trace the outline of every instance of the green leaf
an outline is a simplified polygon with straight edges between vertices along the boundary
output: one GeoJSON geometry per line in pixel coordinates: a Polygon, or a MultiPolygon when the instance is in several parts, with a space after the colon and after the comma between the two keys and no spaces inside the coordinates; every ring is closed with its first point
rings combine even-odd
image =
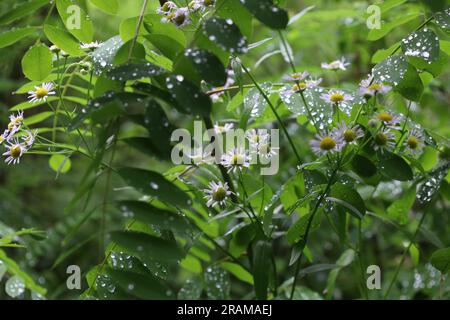
{"type": "Polygon", "coordinates": [[[183,285],[178,293],[177,298],[179,300],[196,300],[200,299],[202,291],[203,291],[202,283],[200,280],[196,279],[187,279],[183,285]]]}
{"type": "Polygon", "coordinates": [[[255,246],[254,251],[253,267],[254,283],[255,294],[257,299],[262,300],[266,300],[269,281],[269,276],[271,267],[271,255],[272,249],[271,244],[265,241],[258,241],[255,246]]]}
{"type": "Polygon", "coordinates": [[[173,72],[177,74],[181,74],[196,84],[200,84],[201,80],[202,80],[216,87],[224,85],[227,79],[227,74],[224,66],[220,60],[212,53],[206,50],[200,49],[189,49],[184,50],[184,53],[179,55],[175,62],[173,72]]]}
{"type": "Polygon", "coordinates": [[[116,0],[90,0],[91,3],[103,11],[107,13],[114,14],[116,14],[118,10],[118,1],[116,0]]]}
{"type": "MultiPolygon", "coordinates": [[[[294,292],[293,300],[323,300],[323,297],[318,293],[306,287],[300,286],[296,286],[294,292]]],[[[286,292],[286,296],[288,294],[287,290],[286,292]]],[[[290,290],[289,293],[290,295],[290,290]]]]}
{"type": "Polygon", "coordinates": [[[387,49],[378,49],[372,57],[371,62],[376,64],[386,59],[391,55],[393,54],[396,49],[397,51],[398,45],[399,47],[399,42],[396,42],[387,49]]]}
{"type": "Polygon", "coordinates": [[[330,273],[327,280],[327,289],[326,298],[328,299],[332,299],[335,286],[335,284],[336,280],[341,269],[349,265],[353,262],[355,255],[355,251],[352,249],[346,249],[348,250],[344,251],[335,264],[339,267],[333,269],[330,273]]]}
{"type": "Polygon", "coordinates": [[[249,244],[254,238],[256,233],[253,225],[247,225],[236,231],[231,240],[229,244],[229,251],[233,256],[237,258],[246,250],[249,244]]]}
{"type": "Polygon", "coordinates": [[[446,248],[440,249],[434,252],[431,257],[431,263],[433,266],[444,274],[448,273],[450,270],[450,247],[446,248]]]}
{"type": "MultiPolygon", "coordinates": [[[[254,88],[250,89],[244,98],[244,109],[250,113],[252,117],[258,117],[262,116],[267,106],[267,102],[264,97],[261,93],[258,88],[254,87],[254,88]]],[[[269,92],[272,87],[272,84],[268,82],[259,85],[262,91],[268,96],[271,94],[269,92]]]]}
{"type": "MultiPolygon", "coordinates": [[[[124,42],[128,42],[128,41],[133,39],[134,37],[139,19],[139,15],[134,17],[127,18],[123,20],[122,20],[119,27],[119,31],[120,37],[123,41],[124,42]]],[[[142,23],[139,29],[139,35],[144,35],[148,33],[145,28],[143,24],[142,23]]]]}
{"type": "Polygon", "coordinates": [[[151,260],[169,263],[177,263],[184,257],[184,253],[177,245],[174,241],[170,241],[141,232],[129,231],[115,231],[111,233],[111,240],[124,249],[130,254],[139,258],[144,262],[149,259],[151,260]]]}
{"type": "Polygon", "coordinates": [[[44,32],[49,41],[56,45],[61,49],[72,56],[81,56],[85,54],[83,50],[81,49],[78,41],[74,39],[72,35],[61,29],[47,24],[44,27],[44,32]]]}
{"type": "Polygon", "coordinates": [[[207,268],[204,274],[205,286],[206,292],[209,299],[216,300],[224,300],[228,298],[230,294],[230,285],[229,274],[224,270],[216,265],[214,265],[207,268]]]}
{"type": "MultiPolygon", "coordinates": [[[[301,217],[289,228],[286,234],[288,242],[292,244],[296,243],[303,239],[305,234],[308,223],[311,217],[312,212],[301,217]]],[[[321,222],[322,216],[322,210],[318,210],[313,218],[311,223],[310,232],[318,228],[321,222]]]]}
{"type": "Polygon", "coordinates": [[[130,40],[122,45],[115,55],[113,62],[113,64],[118,65],[126,63],[130,61],[130,62],[139,61],[144,61],[145,59],[146,52],[144,47],[141,43],[130,40]],[[130,53],[131,49],[132,51],[130,56],[130,53]],[[133,48],[130,47],[133,46],[133,48]]]}
{"type": "Polygon", "coordinates": [[[411,168],[405,160],[401,157],[395,154],[389,152],[385,152],[379,155],[379,160],[380,160],[379,164],[380,172],[387,178],[400,181],[407,181],[413,179],[413,173],[411,168]]]}
{"type": "Polygon", "coordinates": [[[406,224],[408,221],[408,214],[415,201],[416,197],[416,186],[414,185],[406,191],[399,199],[395,201],[388,207],[387,211],[388,215],[400,224],[406,224]]]}
{"type": "Polygon", "coordinates": [[[13,44],[19,41],[24,38],[29,36],[33,34],[37,31],[37,28],[33,27],[26,27],[24,28],[15,28],[0,34],[0,48],[3,48],[13,44]]]}
{"type": "Polygon", "coordinates": [[[439,40],[436,34],[429,28],[425,28],[414,32],[410,34],[402,40],[401,45],[403,53],[411,59],[419,59],[423,61],[427,64],[431,64],[434,60],[435,62],[439,57],[439,40]]]}
{"type": "Polygon", "coordinates": [[[285,29],[288,24],[289,20],[288,15],[286,11],[273,4],[273,0],[240,0],[243,6],[251,13],[261,22],[267,26],[273,29],[285,29]]]}
{"type": "Polygon", "coordinates": [[[252,34],[252,16],[242,5],[239,0],[217,0],[215,7],[217,10],[216,15],[222,18],[227,19],[232,19],[234,23],[238,26],[240,30],[245,37],[250,38],[252,34]]]}
{"type": "Polygon", "coordinates": [[[66,156],[59,154],[55,154],[50,157],[49,162],[50,168],[54,171],[58,173],[66,173],[70,170],[71,166],[71,160],[66,156]]]}
{"type": "Polygon", "coordinates": [[[141,299],[151,299],[156,300],[167,299],[171,298],[171,296],[167,287],[149,273],[145,275],[126,271],[119,270],[115,270],[111,268],[107,268],[106,272],[112,279],[116,283],[127,293],[141,299]]]}
{"type": "Polygon", "coordinates": [[[181,75],[171,76],[166,78],[166,87],[170,92],[173,99],[189,113],[195,115],[203,116],[207,116],[211,113],[212,104],[210,98],[206,95],[196,86],[191,82],[187,80],[181,75]]]}
{"type": "Polygon", "coordinates": [[[25,76],[31,80],[40,81],[44,80],[51,72],[52,68],[52,55],[48,47],[42,44],[38,44],[30,48],[26,53],[22,59],[22,69],[25,76]]]}
{"type": "Polygon", "coordinates": [[[164,111],[160,105],[153,99],[149,99],[146,104],[145,108],[144,120],[144,124],[157,148],[161,151],[163,155],[169,155],[171,151],[171,137],[173,129],[164,111]]]}
{"type": "Polygon", "coordinates": [[[417,193],[417,197],[420,203],[424,204],[430,202],[435,194],[439,189],[444,178],[445,178],[449,171],[450,166],[450,162],[447,162],[434,169],[426,179],[422,182],[418,188],[417,193]]]}
{"type": "Polygon", "coordinates": [[[241,266],[235,263],[227,262],[222,262],[220,265],[222,268],[228,271],[238,279],[251,285],[255,284],[254,283],[252,274],[251,274],[241,266]]]}
{"type": "Polygon", "coordinates": [[[203,26],[203,30],[208,39],[219,46],[222,50],[227,51],[231,53],[245,53],[247,50],[247,40],[242,34],[239,29],[234,23],[231,19],[225,19],[213,17],[209,19],[205,22],[203,26]]]}
{"type": "Polygon", "coordinates": [[[363,177],[370,177],[376,174],[377,172],[377,168],[376,166],[371,160],[364,156],[360,155],[355,155],[353,158],[351,163],[353,171],[354,171],[359,175],[363,177]]]}
{"type": "Polygon", "coordinates": [[[108,71],[107,70],[106,76],[112,80],[119,81],[137,80],[139,79],[153,77],[161,75],[168,72],[162,68],[151,63],[147,62],[148,63],[136,64],[126,64],[114,67],[108,71]]]}
{"type": "Polygon", "coordinates": [[[21,18],[29,15],[50,2],[50,0],[33,0],[28,2],[24,2],[13,8],[0,16],[0,25],[4,25],[9,24],[14,21],[21,18]]]}
{"type": "Polygon", "coordinates": [[[384,23],[382,25],[380,29],[372,29],[369,31],[367,39],[370,41],[373,41],[378,40],[382,38],[387,35],[390,31],[399,26],[413,20],[419,16],[421,12],[414,12],[408,14],[402,15],[390,22],[384,23]]]}
{"type": "Polygon", "coordinates": [[[94,34],[94,28],[92,22],[80,5],[76,1],[72,0],[56,0],[56,6],[59,14],[67,30],[73,35],[80,41],[86,43],[92,42],[94,34]]]}
{"type": "Polygon", "coordinates": [[[378,64],[374,67],[373,72],[375,80],[385,83],[384,82],[390,83],[396,85],[402,80],[407,71],[409,65],[404,55],[395,55],[389,57],[378,64]]]}
{"type": "Polygon", "coordinates": [[[447,8],[446,10],[439,12],[435,14],[435,23],[446,32],[449,33],[450,33],[450,8],[447,8]]]}
{"type": "Polygon", "coordinates": [[[172,205],[188,208],[192,205],[192,202],[186,193],[167,180],[159,173],[142,169],[132,168],[125,168],[119,169],[118,173],[127,184],[144,194],[152,196],[162,201],[164,201],[172,205]]]}
{"type": "Polygon", "coordinates": [[[119,201],[118,206],[125,216],[130,216],[139,221],[151,225],[156,226],[161,229],[171,230],[181,235],[189,235],[191,231],[188,222],[183,217],[176,213],[157,208],[145,202],[128,200],[124,201],[119,201]]]}
{"type": "Polygon", "coordinates": [[[420,254],[419,250],[415,244],[411,244],[409,251],[411,256],[411,259],[413,263],[413,265],[417,267],[419,264],[420,258],[420,254]]]}
{"type": "Polygon", "coordinates": [[[366,208],[363,200],[357,191],[348,185],[338,183],[333,185],[331,189],[330,196],[326,198],[331,201],[336,203],[346,209],[348,209],[349,213],[360,219],[364,216],[366,212],[366,208]]]}
{"type": "Polygon", "coordinates": [[[170,160],[170,154],[165,153],[164,155],[157,146],[153,139],[146,137],[129,137],[131,138],[127,138],[121,139],[121,141],[136,149],[142,153],[160,160],[170,160]]]}
{"type": "Polygon", "coordinates": [[[412,65],[408,64],[407,70],[403,78],[398,85],[396,89],[399,93],[407,99],[414,101],[420,101],[424,88],[422,81],[417,71],[412,65]]]}

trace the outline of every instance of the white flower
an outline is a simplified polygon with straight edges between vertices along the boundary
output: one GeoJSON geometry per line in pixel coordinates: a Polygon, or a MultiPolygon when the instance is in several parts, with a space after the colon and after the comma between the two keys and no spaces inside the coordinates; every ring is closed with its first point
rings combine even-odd
{"type": "Polygon", "coordinates": [[[192,0],[188,5],[189,10],[193,12],[195,12],[203,8],[203,1],[201,0],[192,0]]]}
{"type": "Polygon", "coordinates": [[[343,56],[340,60],[336,60],[329,63],[322,63],[321,66],[323,69],[334,70],[334,71],[339,70],[346,70],[350,63],[346,61],[344,57],[343,56]]]}
{"type": "Polygon", "coordinates": [[[265,143],[259,143],[257,147],[258,154],[260,157],[268,159],[269,158],[278,154],[278,148],[271,147],[269,143],[267,142],[263,142],[265,143]]]}
{"type": "Polygon", "coordinates": [[[311,89],[317,86],[321,83],[322,79],[318,79],[314,80],[315,79],[311,79],[299,82],[298,82],[292,86],[290,90],[285,90],[282,94],[289,96],[296,93],[306,91],[304,90],[311,89]]]}
{"type": "Polygon", "coordinates": [[[250,143],[252,145],[256,146],[262,143],[266,143],[269,141],[270,137],[270,136],[267,132],[267,130],[260,130],[252,129],[245,134],[246,137],[250,143]]]}
{"type": "Polygon", "coordinates": [[[181,28],[185,26],[190,23],[189,14],[189,9],[187,8],[180,8],[173,12],[172,12],[167,15],[161,19],[161,22],[166,23],[170,21],[170,22],[174,23],[177,27],[181,28]]]}
{"type": "Polygon", "coordinates": [[[353,100],[353,98],[351,95],[347,94],[342,91],[338,90],[334,90],[327,93],[323,93],[320,97],[325,101],[332,104],[339,104],[347,102],[353,100]]]}
{"type": "Polygon", "coordinates": [[[9,116],[10,121],[8,125],[9,137],[12,137],[15,133],[19,131],[23,123],[24,119],[23,115],[23,111],[18,111],[17,115],[12,114],[12,115],[9,116]]]}
{"type": "Polygon", "coordinates": [[[351,127],[344,122],[339,123],[337,127],[333,129],[333,135],[339,137],[340,140],[342,140],[343,144],[356,144],[358,139],[362,138],[364,136],[364,132],[362,130],[358,125],[351,127]]]}
{"type": "Polygon", "coordinates": [[[419,131],[415,130],[411,130],[406,140],[405,141],[405,146],[407,151],[414,155],[418,155],[421,154],[424,147],[424,139],[422,135],[419,131]]]}
{"type": "Polygon", "coordinates": [[[395,146],[395,137],[394,133],[387,129],[376,134],[373,139],[373,146],[375,150],[378,150],[382,152],[385,150],[391,150],[396,147],[395,146]]]}
{"type": "Polygon", "coordinates": [[[205,164],[212,164],[214,161],[214,157],[210,154],[212,153],[208,153],[201,148],[197,148],[193,150],[193,152],[188,156],[192,161],[192,163],[196,165],[205,164]]]}
{"type": "Polygon", "coordinates": [[[99,48],[102,44],[102,43],[98,41],[93,41],[95,42],[85,43],[81,43],[81,46],[80,44],[81,49],[88,51],[94,51],[94,50],[99,48]]]}
{"type": "Polygon", "coordinates": [[[391,87],[378,82],[375,82],[374,79],[373,75],[369,75],[368,78],[361,81],[359,91],[362,96],[369,97],[375,95],[376,93],[380,93],[384,94],[390,91],[391,87]]]}
{"type": "Polygon", "coordinates": [[[214,130],[217,135],[225,133],[229,131],[234,128],[234,124],[232,123],[227,123],[222,126],[217,123],[214,126],[214,130]]]}
{"type": "Polygon", "coordinates": [[[329,153],[340,152],[343,146],[343,140],[339,137],[334,135],[333,131],[331,134],[320,133],[316,135],[314,139],[310,143],[311,149],[312,147],[313,152],[319,156],[325,155],[329,153]]]}
{"type": "Polygon", "coordinates": [[[28,91],[30,102],[36,103],[34,102],[45,101],[49,95],[55,95],[55,91],[53,91],[54,87],[53,83],[49,82],[48,83],[44,83],[40,86],[35,86],[35,90],[33,91],[28,91]]]}
{"type": "Polygon", "coordinates": [[[9,133],[10,132],[6,129],[5,129],[3,134],[0,135],[0,146],[4,141],[8,141],[10,136],[9,133]]]}
{"type": "Polygon", "coordinates": [[[309,76],[310,75],[309,73],[305,71],[306,72],[297,72],[283,77],[284,80],[288,81],[299,82],[303,80],[309,76]]]}
{"type": "Polygon", "coordinates": [[[155,11],[159,14],[167,15],[178,8],[176,4],[172,1],[167,1],[159,8],[155,11]]]}
{"type": "Polygon", "coordinates": [[[379,120],[385,124],[389,127],[394,128],[398,128],[400,125],[402,119],[403,118],[398,115],[391,113],[383,111],[379,112],[376,117],[379,120]]]}
{"type": "Polygon", "coordinates": [[[205,195],[206,193],[205,198],[208,199],[207,204],[208,208],[214,206],[218,204],[222,206],[226,204],[227,197],[231,195],[231,191],[229,191],[229,188],[226,182],[222,183],[221,181],[217,182],[211,181],[209,184],[209,189],[204,189],[205,195]]]}
{"type": "Polygon", "coordinates": [[[22,137],[22,139],[29,149],[34,143],[37,135],[37,131],[33,132],[29,130],[26,130],[26,135],[22,137]]]}
{"type": "Polygon", "coordinates": [[[17,139],[12,140],[14,141],[9,141],[9,144],[5,147],[9,150],[7,152],[3,153],[3,155],[8,157],[4,161],[8,164],[18,164],[20,161],[21,156],[28,150],[25,145],[21,144],[17,139]]]}
{"type": "Polygon", "coordinates": [[[228,172],[232,171],[234,172],[237,170],[241,170],[245,167],[247,169],[250,165],[251,156],[243,149],[241,148],[237,149],[237,148],[233,150],[223,155],[222,154],[222,159],[221,163],[224,167],[228,169],[228,172]]]}

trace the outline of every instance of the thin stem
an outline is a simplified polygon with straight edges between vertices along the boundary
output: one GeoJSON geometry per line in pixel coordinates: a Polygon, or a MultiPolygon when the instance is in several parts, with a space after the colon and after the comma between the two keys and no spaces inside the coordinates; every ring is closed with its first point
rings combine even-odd
{"type": "Polygon", "coordinates": [[[398,140],[395,147],[397,149],[400,144],[401,143],[406,132],[407,131],[405,131],[408,120],[409,119],[410,111],[412,103],[410,100],[407,109],[407,111],[404,123],[402,127],[401,134],[401,135],[398,140]]]}
{"type": "Polygon", "coordinates": [[[362,219],[358,219],[358,249],[357,251],[360,269],[361,275],[361,284],[363,289],[362,291],[366,300],[368,299],[367,286],[364,285],[364,275],[365,277],[364,268],[364,256],[363,254],[364,250],[363,246],[362,227],[362,219]]]}
{"type": "Polygon", "coordinates": [[[139,16],[137,25],[135,31],[130,48],[127,61],[129,62],[131,58],[137,39],[139,32],[148,3],[148,0],[144,0],[143,7],[142,5],[141,11],[139,16]]]}

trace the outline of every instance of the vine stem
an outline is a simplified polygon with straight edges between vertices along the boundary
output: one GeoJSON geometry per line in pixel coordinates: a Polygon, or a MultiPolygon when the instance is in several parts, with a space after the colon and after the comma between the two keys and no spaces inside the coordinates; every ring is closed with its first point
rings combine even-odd
{"type": "Polygon", "coordinates": [[[257,82],[253,76],[245,66],[241,63],[241,67],[242,67],[244,71],[249,77],[268,104],[270,107],[275,116],[276,117],[279,124],[286,136],[292,149],[293,150],[298,161],[299,162],[301,162],[301,159],[297,150],[288,132],[274,106],[267,95],[262,89],[257,82]]]}
{"type": "Polygon", "coordinates": [[[386,292],[385,293],[383,298],[386,300],[398,276],[400,269],[404,262],[407,254],[416,238],[418,234],[426,216],[427,211],[425,210],[414,233],[412,239],[411,238],[408,245],[405,249],[403,253],[400,261],[395,271],[394,276],[391,281],[386,292]]]}
{"type": "Polygon", "coordinates": [[[139,32],[143,19],[148,4],[148,0],[144,0],[143,7],[142,5],[141,11],[139,16],[137,25],[135,31],[130,48],[127,61],[129,62],[131,58],[137,39],[139,32]]]}

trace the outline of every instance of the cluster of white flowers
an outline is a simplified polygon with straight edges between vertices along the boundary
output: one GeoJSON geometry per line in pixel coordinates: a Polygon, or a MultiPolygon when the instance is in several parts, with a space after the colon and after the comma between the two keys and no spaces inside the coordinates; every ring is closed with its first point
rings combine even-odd
{"type": "Polygon", "coordinates": [[[33,146],[37,133],[29,130],[24,130],[22,129],[24,122],[23,111],[20,111],[16,114],[10,115],[9,119],[10,119],[8,126],[0,136],[0,145],[5,144],[6,150],[2,155],[6,157],[5,162],[8,164],[18,164],[23,154],[25,153],[33,146]]]}
{"type": "Polygon", "coordinates": [[[171,22],[175,25],[180,28],[190,24],[191,21],[189,17],[190,13],[199,11],[203,11],[210,7],[214,7],[215,1],[213,0],[193,0],[185,7],[179,7],[172,1],[167,1],[160,7],[155,11],[159,14],[163,15],[162,22],[165,23],[171,22]]]}

